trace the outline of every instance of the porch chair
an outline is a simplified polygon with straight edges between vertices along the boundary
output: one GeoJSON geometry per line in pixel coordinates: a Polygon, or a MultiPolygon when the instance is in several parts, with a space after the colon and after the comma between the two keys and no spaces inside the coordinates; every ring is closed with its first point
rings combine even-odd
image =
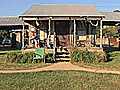
{"type": "Polygon", "coordinates": [[[33,63],[35,63],[35,60],[38,60],[39,63],[42,58],[44,61],[45,64],[45,49],[43,48],[39,48],[37,49],[36,49],[34,54],[33,55],[33,63]]]}

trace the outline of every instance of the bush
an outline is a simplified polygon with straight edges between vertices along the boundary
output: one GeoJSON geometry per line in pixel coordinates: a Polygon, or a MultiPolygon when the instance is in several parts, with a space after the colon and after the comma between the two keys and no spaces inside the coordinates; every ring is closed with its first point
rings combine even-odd
{"type": "Polygon", "coordinates": [[[81,50],[77,48],[73,48],[73,51],[72,49],[70,53],[71,57],[71,61],[74,62],[88,63],[97,63],[101,62],[106,61],[106,55],[104,55],[104,56],[99,53],[95,52],[89,52],[85,50],[81,50]]]}
{"type": "Polygon", "coordinates": [[[55,57],[54,53],[49,53],[45,55],[46,62],[55,61],[55,57]]]}
{"type": "Polygon", "coordinates": [[[16,63],[32,63],[33,61],[33,52],[27,53],[28,52],[21,54],[23,53],[17,53],[13,52],[15,53],[10,53],[6,54],[5,58],[3,59],[7,62],[16,63]]]}

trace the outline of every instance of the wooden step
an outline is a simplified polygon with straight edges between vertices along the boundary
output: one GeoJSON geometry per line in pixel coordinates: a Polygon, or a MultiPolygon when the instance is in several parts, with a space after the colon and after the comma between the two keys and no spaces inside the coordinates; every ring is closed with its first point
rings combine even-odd
{"type": "Polygon", "coordinates": [[[67,47],[62,47],[62,51],[61,48],[57,49],[56,55],[56,59],[54,60],[59,61],[70,61],[71,60],[70,56],[70,52],[69,54],[67,47]]]}
{"type": "Polygon", "coordinates": [[[71,60],[71,58],[56,58],[56,60],[71,60]]]}
{"type": "Polygon", "coordinates": [[[57,51],[59,52],[55,52],[58,53],[70,53],[67,51],[57,51]]]}
{"type": "Polygon", "coordinates": [[[71,55],[67,54],[69,55],[55,55],[57,56],[64,57],[62,56],[66,57],[69,57],[71,55]]]}
{"type": "Polygon", "coordinates": [[[67,48],[63,48],[61,49],[57,49],[57,52],[62,52],[60,51],[64,52],[68,52],[67,48]]]}
{"type": "Polygon", "coordinates": [[[60,51],[62,50],[57,50],[57,52],[68,52],[68,50],[64,50],[60,51]]]}

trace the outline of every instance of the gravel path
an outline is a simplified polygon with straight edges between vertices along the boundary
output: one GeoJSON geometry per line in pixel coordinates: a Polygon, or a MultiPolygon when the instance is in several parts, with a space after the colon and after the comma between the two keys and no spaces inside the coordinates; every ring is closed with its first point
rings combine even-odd
{"type": "Polygon", "coordinates": [[[105,70],[91,69],[81,67],[74,65],[69,62],[58,62],[60,63],[56,63],[50,66],[45,67],[36,69],[28,70],[14,70],[10,71],[4,70],[6,71],[0,71],[0,73],[16,73],[29,72],[37,72],[42,71],[55,70],[75,70],[79,71],[77,70],[84,71],[92,72],[99,73],[109,73],[116,74],[120,74],[120,71],[115,71],[105,70]]]}

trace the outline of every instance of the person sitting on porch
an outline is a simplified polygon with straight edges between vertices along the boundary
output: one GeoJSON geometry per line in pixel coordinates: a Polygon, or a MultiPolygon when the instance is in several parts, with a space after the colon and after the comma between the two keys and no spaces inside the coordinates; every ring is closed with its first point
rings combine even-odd
{"type": "Polygon", "coordinates": [[[47,48],[52,48],[51,45],[53,42],[52,37],[51,39],[51,34],[47,40],[47,48]]]}

